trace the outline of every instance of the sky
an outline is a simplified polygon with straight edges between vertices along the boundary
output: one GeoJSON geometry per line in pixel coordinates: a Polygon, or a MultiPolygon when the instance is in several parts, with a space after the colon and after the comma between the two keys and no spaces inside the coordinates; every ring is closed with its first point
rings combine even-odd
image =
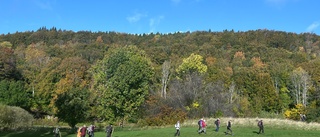
{"type": "Polygon", "coordinates": [[[0,0],[0,34],[4,34],[28,31],[35,31],[42,27],[50,28],[55,27],[62,30],[81,31],[104,32],[111,31],[134,34],[153,33],[165,33],[203,31],[210,31],[220,32],[224,30],[245,31],[251,30],[264,29],[297,33],[298,34],[308,32],[314,33],[320,36],[320,0],[0,0]]]}

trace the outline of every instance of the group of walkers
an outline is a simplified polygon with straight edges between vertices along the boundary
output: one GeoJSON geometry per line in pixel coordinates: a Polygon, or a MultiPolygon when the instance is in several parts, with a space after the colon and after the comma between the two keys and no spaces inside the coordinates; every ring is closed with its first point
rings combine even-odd
{"type": "Polygon", "coordinates": [[[88,127],[87,128],[85,124],[83,127],[79,127],[77,134],[77,137],[85,137],[87,133],[89,136],[90,137],[94,137],[95,126],[93,125],[91,125],[88,127]]]}
{"type": "MultiPolygon", "coordinates": [[[[90,127],[86,127],[86,125],[83,126],[78,128],[77,133],[77,137],[85,137],[86,135],[87,133],[89,137],[94,137],[95,126],[93,125],[88,126],[90,127]]],[[[106,137],[112,137],[112,132],[113,134],[114,129],[111,123],[108,127],[107,125],[105,132],[106,130],[106,137]]],[[[61,133],[58,125],[56,128],[55,126],[53,132],[55,137],[61,137],[61,133]]]]}
{"type": "MultiPolygon", "coordinates": [[[[198,131],[197,129],[198,134],[202,134],[202,133],[206,134],[206,129],[207,125],[206,122],[202,117],[198,122],[198,131]]],[[[227,129],[224,133],[226,134],[224,135],[234,135],[231,128],[232,125],[231,120],[228,120],[227,123],[227,129]]],[[[258,122],[257,126],[259,127],[259,131],[258,134],[263,134],[264,132],[264,127],[263,120],[258,120],[258,122]]],[[[178,121],[175,125],[176,131],[175,136],[180,136],[180,121],[178,121]]],[[[221,123],[219,118],[217,118],[214,123],[216,127],[215,132],[218,132],[220,128],[220,125],[221,123]]]]}
{"type": "Polygon", "coordinates": [[[198,131],[199,134],[203,133],[206,134],[206,127],[207,125],[204,119],[203,118],[199,120],[198,123],[198,128],[199,126],[198,131]]]}
{"type": "MultiPolygon", "coordinates": [[[[79,128],[78,131],[77,137],[85,137],[87,133],[89,136],[90,137],[94,137],[95,126],[93,125],[91,125],[87,128],[85,124],[84,126],[79,128]]],[[[108,127],[107,125],[105,132],[106,130],[106,137],[112,137],[112,134],[114,130],[112,125],[111,123],[108,127]]]]}
{"type": "MultiPolygon", "coordinates": [[[[77,137],[85,137],[87,133],[89,136],[90,137],[94,137],[95,126],[93,125],[91,125],[88,127],[87,128],[85,124],[83,127],[79,127],[78,131],[77,132],[77,137]]],[[[198,122],[198,131],[197,129],[198,134],[202,134],[202,133],[206,134],[206,129],[207,125],[205,120],[202,117],[198,122]]],[[[110,125],[106,127],[105,131],[106,133],[106,137],[112,137],[112,133],[114,132],[114,129],[111,123],[110,125]]],[[[225,133],[227,135],[233,135],[232,128],[231,130],[231,126],[232,124],[230,119],[227,123],[227,131],[223,133],[225,133]]],[[[259,127],[259,131],[258,134],[264,133],[264,125],[262,120],[258,120],[258,122],[257,126],[259,127]]],[[[178,122],[175,124],[176,131],[175,136],[180,136],[180,121],[176,121],[178,122]]],[[[215,132],[218,132],[220,128],[220,124],[221,124],[219,117],[218,119],[216,119],[214,123],[216,127],[215,132]]],[[[61,134],[58,126],[56,127],[53,130],[55,137],[61,137],[61,134]]]]}

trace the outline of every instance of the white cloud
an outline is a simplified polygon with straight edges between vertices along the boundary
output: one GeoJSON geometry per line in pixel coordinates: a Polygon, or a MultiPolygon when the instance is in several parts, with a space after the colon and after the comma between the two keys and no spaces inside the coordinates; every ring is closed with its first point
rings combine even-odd
{"type": "Polygon", "coordinates": [[[315,22],[313,23],[307,27],[306,31],[308,32],[312,32],[318,28],[320,24],[318,23],[320,22],[315,22]]]}
{"type": "Polygon", "coordinates": [[[126,18],[130,23],[138,22],[142,17],[146,17],[148,15],[140,13],[135,13],[135,14],[126,18]]]}
{"type": "Polygon", "coordinates": [[[160,24],[161,20],[165,19],[164,18],[164,16],[157,16],[159,17],[152,18],[149,20],[150,32],[154,32],[157,26],[160,24]]]}

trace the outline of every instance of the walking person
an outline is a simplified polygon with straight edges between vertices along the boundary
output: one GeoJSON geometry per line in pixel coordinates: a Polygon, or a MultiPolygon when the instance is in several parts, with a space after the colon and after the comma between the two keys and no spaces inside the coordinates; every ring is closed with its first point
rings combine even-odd
{"type": "Polygon", "coordinates": [[[77,137],[81,137],[81,131],[82,127],[79,127],[77,131],[77,137]]]}
{"type": "Polygon", "coordinates": [[[87,129],[85,124],[81,129],[80,131],[81,133],[81,137],[85,137],[86,135],[87,129]]]}
{"type": "Polygon", "coordinates": [[[180,136],[180,122],[178,120],[177,123],[175,125],[176,131],[175,136],[180,136]]]}
{"type": "Polygon", "coordinates": [[[55,137],[59,137],[60,135],[60,131],[58,126],[54,128],[53,132],[55,137]]]}
{"type": "Polygon", "coordinates": [[[202,128],[203,118],[199,120],[198,123],[198,133],[200,134],[202,128]]]}
{"type": "Polygon", "coordinates": [[[199,129],[198,130],[199,135],[202,131],[202,128],[203,118],[201,118],[198,122],[199,129]]]}
{"type": "Polygon", "coordinates": [[[113,129],[112,124],[110,124],[110,125],[106,127],[106,132],[107,136],[105,137],[112,137],[113,129]]]}
{"type": "Polygon", "coordinates": [[[220,119],[219,118],[215,121],[216,129],[215,131],[218,132],[220,127],[220,119]]]}
{"type": "Polygon", "coordinates": [[[207,126],[205,121],[204,119],[201,123],[201,128],[199,132],[199,134],[203,133],[206,134],[206,126],[207,126]]]}
{"type": "Polygon", "coordinates": [[[228,133],[229,135],[228,131],[229,133],[229,130],[231,135],[233,135],[231,128],[231,121],[230,119],[227,123],[227,131],[225,132],[227,136],[228,133]]]}
{"type": "Polygon", "coordinates": [[[264,133],[264,128],[263,121],[261,120],[258,121],[259,133],[258,134],[264,133]]]}
{"type": "Polygon", "coordinates": [[[87,129],[89,137],[94,137],[94,125],[91,124],[87,129]]]}

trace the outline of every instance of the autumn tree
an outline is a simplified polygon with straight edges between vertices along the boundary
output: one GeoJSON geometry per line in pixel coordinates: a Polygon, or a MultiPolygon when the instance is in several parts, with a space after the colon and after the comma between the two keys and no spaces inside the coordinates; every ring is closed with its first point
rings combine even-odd
{"type": "Polygon", "coordinates": [[[16,62],[16,58],[14,54],[14,50],[12,48],[12,44],[9,42],[5,41],[0,43],[0,80],[7,79],[19,79],[19,72],[17,71],[16,62]]]}
{"type": "Polygon", "coordinates": [[[207,67],[203,62],[203,57],[200,55],[199,55],[192,53],[188,58],[184,58],[183,61],[176,70],[179,75],[182,76],[189,75],[195,72],[201,74],[203,74],[207,72],[207,67]]]}

